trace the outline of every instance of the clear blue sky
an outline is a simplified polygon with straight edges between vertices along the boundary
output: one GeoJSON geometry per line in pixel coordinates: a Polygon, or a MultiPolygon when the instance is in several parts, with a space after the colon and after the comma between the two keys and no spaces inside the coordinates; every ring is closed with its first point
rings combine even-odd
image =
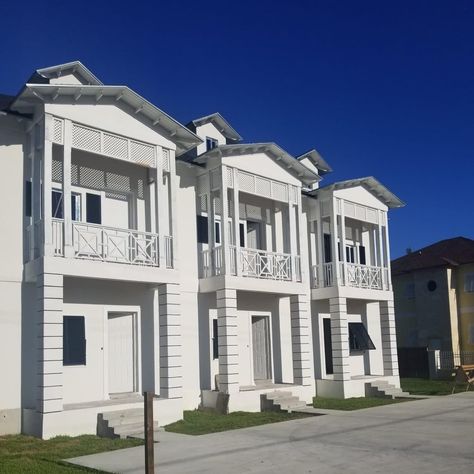
{"type": "Polygon", "coordinates": [[[417,248],[443,238],[464,235],[474,239],[474,1],[470,0],[355,1],[351,0],[198,2],[174,1],[119,2],[9,1],[0,4],[1,29],[0,34],[0,92],[14,94],[34,69],[79,59],[106,83],[128,85],[183,123],[193,118],[219,110],[247,141],[275,141],[295,155],[315,146],[335,170],[324,182],[374,175],[407,203],[406,207],[390,214],[392,256],[402,255],[407,247],[417,248]]]}

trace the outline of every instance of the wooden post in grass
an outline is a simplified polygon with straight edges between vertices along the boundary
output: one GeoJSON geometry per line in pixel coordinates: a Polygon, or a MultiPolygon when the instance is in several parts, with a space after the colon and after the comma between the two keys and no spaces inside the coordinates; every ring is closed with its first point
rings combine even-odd
{"type": "Polygon", "coordinates": [[[147,390],[144,394],[144,417],[145,439],[145,474],[154,474],[154,428],[153,407],[153,403],[154,393],[147,390]]]}

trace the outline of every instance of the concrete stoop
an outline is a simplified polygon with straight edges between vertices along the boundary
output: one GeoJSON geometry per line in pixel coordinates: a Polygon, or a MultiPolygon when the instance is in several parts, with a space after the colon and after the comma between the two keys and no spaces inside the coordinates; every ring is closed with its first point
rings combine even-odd
{"type": "Polygon", "coordinates": [[[285,411],[289,413],[303,409],[307,407],[306,403],[298,398],[297,396],[293,396],[292,392],[288,391],[283,391],[275,390],[275,391],[266,393],[261,395],[261,411],[285,411]]]}
{"type": "Polygon", "coordinates": [[[411,397],[409,393],[403,391],[399,388],[383,380],[376,380],[365,385],[366,389],[366,396],[373,397],[389,398],[393,399],[400,398],[409,398],[411,397]]]}
{"type": "MultiPolygon", "coordinates": [[[[132,437],[137,438],[144,438],[144,411],[141,407],[134,409],[128,409],[116,411],[109,411],[98,414],[97,435],[102,437],[113,438],[119,438],[123,439],[132,437]]],[[[157,420],[154,423],[154,431],[156,432],[160,431],[157,420]]]]}

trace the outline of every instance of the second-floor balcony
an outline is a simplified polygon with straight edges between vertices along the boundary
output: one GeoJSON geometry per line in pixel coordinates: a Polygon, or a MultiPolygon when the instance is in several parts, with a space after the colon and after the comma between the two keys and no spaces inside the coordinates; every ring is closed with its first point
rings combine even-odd
{"type": "Polygon", "coordinates": [[[224,249],[221,245],[210,250],[204,250],[201,254],[201,278],[205,278],[227,274],[229,275],[280,281],[301,281],[301,276],[300,257],[284,253],[280,253],[250,248],[238,247],[231,245],[228,248],[229,262],[229,267],[226,272],[224,265],[223,253],[224,249]]]}
{"type": "MultiPolygon", "coordinates": [[[[160,260],[160,235],[153,233],[130,229],[124,229],[96,224],[77,222],[71,222],[72,245],[70,255],[65,248],[65,223],[63,219],[52,218],[51,221],[52,253],[55,257],[70,257],[80,259],[154,267],[173,268],[173,252],[172,237],[168,236],[163,237],[162,251],[164,255],[160,260]]],[[[31,233],[31,225],[27,230],[30,253],[29,261],[42,255],[43,221],[37,221],[35,228],[36,232],[31,233]]]]}
{"type": "Polygon", "coordinates": [[[313,288],[326,288],[340,285],[365,289],[385,290],[389,290],[388,268],[350,263],[339,263],[339,283],[337,280],[334,263],[331,262],[312,266],[312,284],[313,288]]]}

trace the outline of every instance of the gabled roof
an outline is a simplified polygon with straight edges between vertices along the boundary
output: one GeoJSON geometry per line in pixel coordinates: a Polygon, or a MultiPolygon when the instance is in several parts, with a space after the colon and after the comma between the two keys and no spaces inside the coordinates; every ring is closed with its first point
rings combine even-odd
{"type": "Polygon", "coordinates": [[[334,183],[320,188],[309,193],[311,195],[316,195],[319,191],[328,190],[330,191],[335,190],[344,189],[361,186],[390,208],[397,208],[404,207],[405,203],[401,200],[393,193],[376,179],[373,177],[365,177],[363,178],[353,179],[334,183]]]}
{"type": "Polygon", "coordinates": [[[199,118],[193,120],[187,125],[190,126],[191,124],[195,127],[208,123],[212,123],[219,131],[225,137],[232,141],[241,141],[242,138],[232,126],[224,119],[220,113],[217,112],[212,114],[199,118]]]}
{"type": "Polygon", "coordinates": [[[474,240],[464,237],[454,238],[443,240],[418,250],[396,259],[391,262],[392,274],[396,275],[424,269],[446,266],[456,266],[470,263],[474,263],[474,240]]]}
{"type": "Polygon", "coordinates": [[[170,140],[177,144],[177,156],[196,146],[203,141],[188,129],[154,105],[126,86],[92,85],[70,84],[26,84],[11,106],[12,110],[19,107],[20,111],[25,101],[38,100],[44,102],[52,102],[62,97],[70,97],[75,100],[86,97],[95,102],[111,99],[115,104],[119,101],[131,107],[135,115],[140,114],[148,119],[150,127],[156,130],[170,140]]]}
{"type": "Polygon", "coordinates": [[[221,145],[198,156],[194,161],[201,164],[206,162],[209,157],[218,156],[243,155],[263,152],[270,156],[274,161],[279,162],[292,174],[296,176],[300,181],[307,185],[311,184],[322,179],[316,173],[312,171],[297,160],[291,155],[279,146],[271,141],[267,143],[245,143],[229,145],[221,145]]]}
{"type": "Polygon", "coordinates": [[[35,82],[42,82],[41,78],[48,80],[52,78],[57,78],[67,74],[77,74],[86,80],[87,85],[102,85],[102,82],[86,67],[79,61],[71,62],[49,67],[38,69],[28,82],[32,83],[35,82]]]}
{"type": "Polygon", "coordinates": [[[310,160],[318,170],[320,175],[323,175],[333,171],[329,165],[319,153],[316,149],[312,149],[295,158],[299,161],[303,160],[306,158],[310,160]]]}

